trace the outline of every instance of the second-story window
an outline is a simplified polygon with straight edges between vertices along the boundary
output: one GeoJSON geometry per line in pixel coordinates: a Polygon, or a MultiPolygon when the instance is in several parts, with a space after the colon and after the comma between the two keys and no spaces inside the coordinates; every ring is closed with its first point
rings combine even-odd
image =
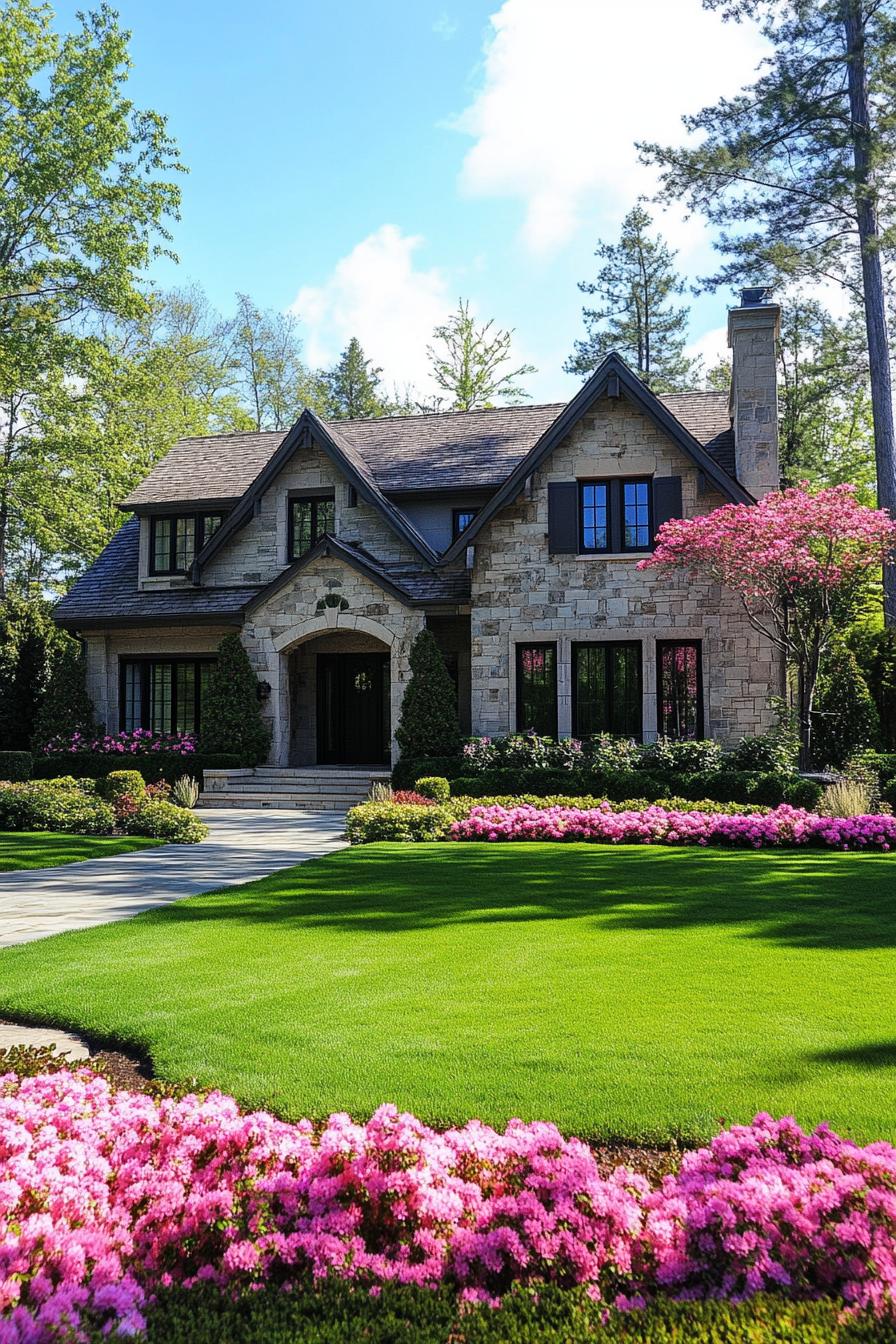
{"type": "Polygon", "coordinates": [[[219,528],[223,520],[222,514],[213,513],[192,513],[183,515],[153,516],[150,521],[150,538],[149,571],[151,575],[169,575],[186,573],[196,555],[219,528]]]}
{"type": "Polygon", "coordinates": [[[288,530],[288,559],[293,562],[306,552],[326,533],[333,533],[335,526],[335,510],[334,497],[309,496],[289,499],[288,530]]]}
{"type": "Polygon", "coordinates": [[[452,539],[455,540],[469,527],[478,513],[478,509],[456,508],[452,510],[452,539]]]}
{"type": "Polygon", "coordinates": [[[580,481],[579,486],[579,543],[581,552],[647,551],[651,548],[652,528],[652,482],[648,479],[615,479],[604,481],[580,481]]]}

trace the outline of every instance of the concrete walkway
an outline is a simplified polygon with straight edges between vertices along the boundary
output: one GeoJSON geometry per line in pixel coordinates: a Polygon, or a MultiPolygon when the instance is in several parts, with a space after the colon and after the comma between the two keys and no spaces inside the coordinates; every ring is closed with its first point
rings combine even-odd
{"type": "Polygon", "coordinates": [[[0,873],[0,947],[130,917],[147,909],[199,893],[250,881],[343,846],[344,814],[265,809],[219,809],[200,812],[210,831],[209,839],[197,845],[169,845],[52,868],[0,873]]]}

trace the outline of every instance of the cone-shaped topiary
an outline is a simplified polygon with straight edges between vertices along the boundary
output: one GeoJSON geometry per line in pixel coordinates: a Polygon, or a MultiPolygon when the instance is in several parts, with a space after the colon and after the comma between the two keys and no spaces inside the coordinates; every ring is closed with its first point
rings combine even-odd
{"type": "Polygon", "coordinates": [[[819,679],[813,714],[814,752],[816,763],[821,766],[842,766],[855,751],[877,744],[879,733],[879,719],[875,704],[854,654],[845,646],[837,645],[827,654],[819,679]]]}
{"type": "Polygon", "coordinates": [[[204,753],[237,755],[244,766],[255,766],[266,759],[270,745],[270,733],[261,716],[258,689],[259,683],[238,635],[228,635],[221,641],[204,700],[200,747],[204,753]]]}
{"type": "Polygon", "coordinates": [[[396,738],[403,757],[415,759],[421,757],[451,755],[459,749],[460,731],[455,688],[435,639],[429,630],[424,629],[416,638],[411,648],[409,660],[411,675],[403,700],[400,722],[396,730],[396,738]]]}
{"type": "Polygon", "coordinates": [[[56,652],[45,696],[34,720],[32,743],[35,750],[40,751],[55,738],[70,739],[74,733],[79,732],[89,739],[99,734],[94,706],[86,687],[86,670],[83,649],[76,640],[62,635],[64,642],[56,652]]]}

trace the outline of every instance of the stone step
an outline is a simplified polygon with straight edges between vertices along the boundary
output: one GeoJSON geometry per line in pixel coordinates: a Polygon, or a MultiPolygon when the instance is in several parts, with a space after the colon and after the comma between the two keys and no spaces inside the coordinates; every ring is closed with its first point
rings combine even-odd
{"type": "Polygon", "coordinates": [[[329,796],[325,798],[320,797],[272,794],[266,791],[259,793],[228,793],[220,792],[200,794],[197,806],[201,808],[246,808],[293,809],[298,810],[343,813],[362,800],[355,798],[339,799],[329,796]]]}

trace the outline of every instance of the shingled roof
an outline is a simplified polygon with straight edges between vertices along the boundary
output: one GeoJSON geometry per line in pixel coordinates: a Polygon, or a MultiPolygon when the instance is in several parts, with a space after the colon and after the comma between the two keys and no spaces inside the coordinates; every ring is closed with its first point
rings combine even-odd
{"type": "MultiPolygon", "coordinates": [[[[497,488],[566,407],[564,402],[485,410],[356,420],[321,421],[325,428],[368,472],[383,493],[497,488]]],[[[243,496],[280,446],[289,431],[278,431],[183,438],[121,504],[123,508],[136,509],[199,502],[234,502],[243,496]]],[[[729,475],[734,475],[734,443],[726,393],[713,391],[663,395],[660,400],[729,475]]]]}
{"type": "MultiPolygon", "coordinates": [[[[240,626],[247,607],[290,578],[300,563],[283,572],[273,584],[236,587],[193,587],[140,590],[138,584],[139,518],[126,521],[90,568],[54,608],[54,620],[69,629],[104,626],[207,623],[240,626]]],[[[452,605],[470,601],[470,575],[462,570],[431,571],[404,564],[384,565],[364,551],[326,538],[333,552],[355,562],[375,581],[379,581],[409,605],[452,605]]]]}

